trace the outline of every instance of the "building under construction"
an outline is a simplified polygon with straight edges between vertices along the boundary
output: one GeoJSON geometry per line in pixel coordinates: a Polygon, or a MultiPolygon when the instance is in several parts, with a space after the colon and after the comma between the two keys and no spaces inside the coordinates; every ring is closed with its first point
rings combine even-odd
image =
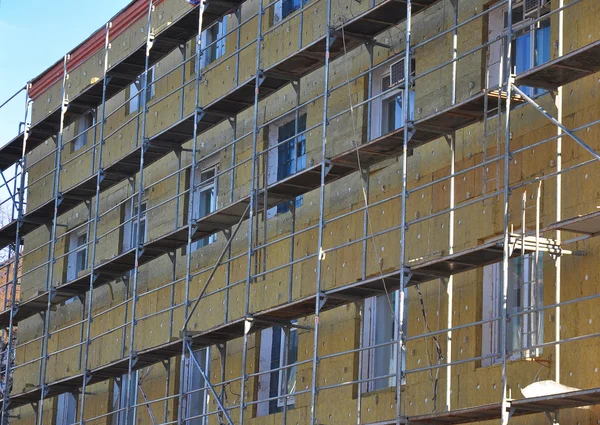
{"type": "Polygon", "coordinates": [[[0,149],[2,209],[6,215],[0,234],[5,259],[2,284],[2,425],[264,424],[311,425],[461,424],[488,421],[505,424],[600,424],[600,266],[600,79],[600,1],[594,0],[182,0],[135,0],[86,40],[2,104],[23,112],[18,134],[0,149]]]}

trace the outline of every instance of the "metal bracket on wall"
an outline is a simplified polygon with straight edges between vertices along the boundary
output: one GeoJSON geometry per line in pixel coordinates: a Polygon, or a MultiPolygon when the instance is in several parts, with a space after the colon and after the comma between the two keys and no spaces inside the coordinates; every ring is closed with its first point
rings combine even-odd
{"type": "Polygon", "coordinates": [[[266,77],[264,71],[265,70],[259,69],[257,73],[258,81],[258,85],[261,86],[264,81],[266,77]]]}
{"type": "Polygon", "coordinates": [[[203,118],[205,116],[205,112],[203,108],[201,107],[197,107],[195,113],[196,111],[196,123],[199,123],[203,118]]]}
{"type": "Polygon", "coordinates": [[[319,306],[319,310],[321,310],[324,306],[329,298],[327,294],[323,293],[319,293],[318,298],[319,306]]]}

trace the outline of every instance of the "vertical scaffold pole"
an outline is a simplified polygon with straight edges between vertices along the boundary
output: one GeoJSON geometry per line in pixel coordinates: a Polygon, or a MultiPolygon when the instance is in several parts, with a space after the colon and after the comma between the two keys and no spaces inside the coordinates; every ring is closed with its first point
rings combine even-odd
{"type": "Polygon", "coordinates": [[[79,417],[78,424],[84,425],[85,401],[86,387],[90,378],[88,367],[89,350],[91,343],[91,327],[93,304],[93,293],[95,277],[94,273],[96,258],[98,232],[99,210],[100,187],[103,176],[102,160],[103,148],[105,143],[104,136],[104,130],[106,118],[106,93],[108,82],[108,67],[110,44],[110,30],[112,23],[108,22],[105,27],[105,34],[103,80],[101,111],[99,123],[99,133],[96,160],[96,189],[94,207],[93,212],[94,216],[92,228],[92,238],[88,240],[91,245],[89,294],[87,300],[86,337],[84,345],[82,366],[83,380],[81,390],[81,399],[79,407],[79,417]]]}
{"type": "Polygon", "coordinates": [[[404,324],[406,305],[407,300],[405,294],[406,281],[405,266],[406,217],[407,197],[407,186],[408,178],[407,173],[408,151],[408,146],[410,139],[412,126],[411,117],[409,109],[409,95],[412,83],[411,72],[411,48],[412,4],[411,0],[407,0],[406,5],[406,18],[405,39],[404,68],[405,78],[404,83],[403,108],[403,117],[404,121],[403,132],[402,180],[401,216],[400,265],[399,309],[398,320],[397,342],[396,385],[396,425],[400,425],[403,422],[401,418],[402,411],[401,394],[401,387],[404,374],[403,367],[403,360],[406,342],[406,336],[404,332],[404,324]]]}
{"type": "Polygon", "coordinates": [[[28,123],[29,115],[29,95],[30,83],[28,83],[25,98],[25,107],[23,133],[23,144],[21,158],[15,169],[15,181],[17,178],[17,171],[20,167],[20,173],[18,186],[13,193],[16,197],[18,192],[17,221],[16,226],[13,266],[12,288],[10,306],[10,314],[8,330],[8,340],[5,347],[4,358],[5,373],[3,383],[3,391],[1,420],[0,424],[4,425],[8,423],[9,416],[10,394],[11,387],[10,380],[12,365],[12,350],[17,347],[13,347],[14,329],[14,316],[17,310],[16,301],[16,294],[19,281],[19,266],[21,250],[20,247],[20,228],[23,220],[26,177],[26,153],[30,127],[28,123]]]}
{"type": "MultiPolygon", "coordinates": [[[[511,0],[509,0],[507,11],[507,31],[506,36],[504,65],[505,69],[506,95],[505,126],[504,171],[504,215],[503,224],[504,228],[503,259],[502,267],[503,271],[502,292],[502,297],[500,317],[500,344],[502,360],[501,371],[502,375],[501,379],[502,383],[502,409],[501,413],[502,425],[507,425],[509,420],[508,384],[507,367],[507,329],[508,325],[507,308],[509,276],[508,272],[510,252],[509,239],[510,239],[509,228],[509,201],[510,193],[509,188],[510,180],[509,176],[510,168],[510,116],[512,85],[511,53],[512,37],[512,21],[513,5],[511,0]]],[[[497,119],[501,119],[500,115],[501,110],[497,119]]]]}
{"type": "MultiPolygon", "coordinates": [[[[558,135],[556,147],[556,222],[562,221],[562,137],[563,131],[561,127],[557,125],[557,135],[558,135]]],[[[562,258],[560,255],[555,258],[555,321],[555,341],[559,341],[561,334],[561,272],[562,258]]],[[[563,36],[564,26],[564,0],[559,0],[558,5],[560,9],[558,16],[558,43],[557,54],[561,58],[564,53],[564,40],[563,36]]],[[[554,371],[554,378],[555,382],[560,383],[561,358],[561,348],[560,344],[555,344],[554,371]]],[[[563,118],[563,87],[558,87],[555,99],[555,103],[557,110],[557,121],[562,124],[563,118]]],[[[556,243],[559,247],[561,243],[561,230],[556,230],[556,243]]],[[[555,414],[555,422],[558,423],[558,410],[555,414]]]]}
{"type": "MultiPolygon", "coordinates": [[[[265,12],[263,8],[263,0],[258,0],[257,33],[255,64],[255,82],[254,103],[253,120],[251,180],[248,228],[247,263],[247,273],[245,285],[245,303],[244,312],[245,316],[241,372],[241,384],[239,414],[239,421],[240,425],[244,424],[246,382],[247,376],[247,358],[248,336],[252,323],[248,319],[251,293],[250,288],[253,277],[252,271],[253,269],[252,261],[254,257],[253,252],[253,244],[254,220],[258,209],[257,202],[258,198],[257,181],[257,148],[259,129],[258,125],[259,109],[259,92],[264,76],[261,67],[261,53],[263,16],[265,12]]],[[[266,203],[264,213],[266,216],[266,203]]]]}
{"type": "Polygon", "coordinates": [[[325,180],[327,172],[326,156],[327,150],[328,111],[329,91],[329,75],[330,53],[330,46],[332,42],[331,13],[331,0],[327,0],[325,45],[324,81],[323,82],[323,111],[321,153],[321,177],[319,193],[319,208],[318,253],[315,290],[315,305],[313,353],[312,365],[311,388],[311,414],[310,425],[317,425],[317,399],[318,393],[317,386],[319,357],[318,356],[318,348],[320,321],[321,302],[326,300],[321,295],[322,271],[324,256],[323,241],[325,206],[325,180]]]}
{"type": "MultiPolygon", "coordinates": [[[[199,3],[198,31],[196,41],[194,64],[195,68],[195,90],[193,142],[192,147],[192,153],[189,182],[189,189],[187,219],[188,233],[186,251],[186,265],[185,286],[184,290],[185,301],[183,310],[184,328],[182,334],[183,345],[180,366],[179,411],[177,417],[177,421],[178,425],[186,424],[185,419],[187,413],[186,382],[188,381],[185,377],[185,365],[188,343],[187,322],[189,307],[189,295],[190,283],[192,238],[194,233],[194,224],[195,216],[193,212],[195,191],[195,178],[197,165],[198,125],[202,117],[202,111],[199,105],[200,101],[200,60],[202,53],[202,30],[205,1],[203,0],[199,3]]],[[[190,356],[194,355],[190,349],[190,356]]],[[[189,367],[193,367],[191,361],[189,367]]]]}
{"type": "MultiPolygon", "coordinates": [[[[456,133],[454,131],[449,138],[450,149],[450,194],[449,205],[450,209],[449,218],[449,245],[448,254],[450,255],[454,253],[455,207],[455,167],[456,133]]],[[[452,52],[452,97],[451,101],[452,105],[456,105],[457,95],[457,74],[458,26],[458,0],[451,0],[454,13],[453,25],[454,29],[453,33],[452,52]]],[[[451,365],[452,359],[452,331],[450,329],[447,333],[446,356],[446,385],[445,410],[450,411],[452,406],[451,402],[452,392],[452,369],[451,365]]],[[[452,329],[453,323],[453,277],[451,274],[447,280],[446,290],[447,292],[447,328],[452,329]]]]}
{"type": "MultiPolygon", "coordinates": [[[[135,245],[135,260],[133,272],[133,287],[131,293],[131,311],[129,335],[129,347],[127,381],[127,386],[125,394],[125,423],[129,423],[134,421],[137,408],[131,404],[132,396],[135,401],[135,394],[132,394],[132,387],[137,392],[137,383],[134,387],[131,384],[136,353],[135,348],[135,334],[138,280],[139,268],[139,260],[143,251],[144,235],[140,232],[141,228],[142,210],[142,202],[144,194],[144,166],[145,152],[149,143],[147,139],[146,125],[148,108],[148,76],[150,61],[150,53],[154,36],[151,28],[152,13],[154,8],[153,0],[148,0],[147,24],[146,31],[146,45],[145,66],[142,81],[143,81],[140,105],[142,109],[141,134],[141,142],[139,172],[137,188],[137,196],[133,198],[137,206],[137,212],[131,211],[136,214],[135,223],[135,230],[133,233],[137,240],[132,241],[135,245]]],[[[123,391],[123,382],[121,382],[121,391],[123,391]]],[[[129,290],[125,296],[129,296],[129,290]]]]}
{"type": "Polygon", "coordinates": [[[68,75],[67,66],[70,57],[68,53],[63,60],[62,96],[59,129],[56,140],[56,147],[53,190],[54,200],[54,207],[49,249],[49,257],[46,287],[48,295],[47,306],[44,315],[44,328],[43,332],[40,362],[40,367],[39,384],[41,388],[41,393],[37,411],[37,421],[38,425],[43,425],[43,408],[46,395],[46,383],[48,352],[48,343],[50,336],[50,317],[54,292],[54,285],[53,285],[55,261],[55,251],[57,239],[57,231],[58,207],[60,203],[60,185],[61,163],[63,144],[63,137],[65,116],[68,108],[68,100],[66,92],[68,75]]]}

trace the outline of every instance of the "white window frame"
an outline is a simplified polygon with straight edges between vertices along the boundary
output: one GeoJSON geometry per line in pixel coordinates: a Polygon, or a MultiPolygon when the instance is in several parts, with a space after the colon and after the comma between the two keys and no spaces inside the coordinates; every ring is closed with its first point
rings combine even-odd
{"type": "MultiPolygon", "coordinates": [[[[278,180],[279,136],[279,128],[295,120],[303,115],[307,115],[307,121],[308,117],[306,108],[299,109],[298,114],[292,113],[280,119],[269,125],[268,130],[268,142],[269,148],[267,156],[268,165],[267,166],[267,185],[275,184],[278,180]]],[[[277,206],[267,209],[267,220],[277,215],[277,206]]],[[[308,127],[308,121],[306,126],[308,127]]]]}
{"type": "MultiPolygon", "coordinates": [[[[381,295],[364,300],[363,335],[362,347],[370,347],[384,343],[377,340],[377,331],[382,329],[381,321],[385,319],[387,328],[391,327],[393,337],[390,341],[397,339],[399,327],[400,305],[402,301],[399,290],[395,290],[388,295],[381,295]],[[390,315],[389,302],[392,297],[394,301],[394,313],[390,315]]],[[[396,378],[392,377],[377,379],[377,376],[384,376],[396,373],[398,343],[362,351],[361,378],[368,381],[361,384],[361,392],[366,393],[396,386],[396,378]],[[378,373],[377,367],[381,365],[380,355],[385,353],[389,346],[393,349],[389,361],[389,369],[384,373],[378,373]],[[388,380],[388,385],[381,385],[382,380],[388,380]]],[[[406,354],[403,355],[401,368],[404,373],[406,369],[406,354]]],[[[404,314],[404,329],[406,334],[407,318],[405,307],[404,314]]],[[[407,299],[408,292],[406,288],[403,296],[407,299]]],[[[405,384],[404,376],[401,384],[405,384]]]]}
{"type": "Polygon", "coordinates": [[[202,54],[200,60],[200,65],[201,69],[205,68],[222,56],[226,53],[226,40],[225,36],[227,32],[227,16],[223,16],[219,21],[209,28],[201,32],[201,46],[203,46],[202,54]],[[215,41],[218,40],[215,45],[208,48],[207,46],[215,41]],[[214,32],[216,27],[216,33],[214,32]],[[212,56],[214,52],[214,58],[212,56]]]}
{"type": "MultiPolygon", "coordinates": [[[[374,99],[371,106],[371,140],[378,138],[393,130],[384,131],[384,103],[394,97],[400,98],[398,101],[402,102],[402,98],[404,94],[404,84],[397,84],[394,89],[390,90],[385,94],[374,99]]],[[[383,80],[390,78],[390,72],[389,65],[386,64],[372,71],[372,96],[377,96],[383,92],[383,80]]],[[[411,89],[409,99],[410,119],[414,120],[415,91],[411,89]]],[[[400,123],[398,128],[402,128],[402,123],[400,123]]],[[[398,106],[402,109],[402,103],[398,106]]],[[[413,69],[410,73],[414,73],[413,69]]]]}
{"type": "MultiPolygon", "coordinates": [[[[193,205],[192,219],[197,220],[205,216],[200,214],[200,210],[204,208],[204,199],[201,195],[205,192],[213,190],[214,195],[211,200],[211,204],[208,210],[210,211],[207,215],[217,210],[218,201],[218,185],[220,165],[219,156],[215,154],[201,161],[195,169],[193,205]],[[214,177],[206,183],[202,181],[203,174],[214,170],[214,177]]],[[[193,243],[190,250],[193,252],[202,247],[216,242],[217,238],[217,232],[193,243]]]]}
{"type": "MultiPolygon", "coordinates": [[[[261,331],[260,348],[259,371],[266,373],[261,373],[258,378],[258,393],[257,416],[265,416],[270,414],[271,374],[274,372],[266,372],[271,370],[273,339],[273,328],[269,328],[261,331]],[[261,403],[260,400],[266,400],[261,403]]],[[[285,358],[285,332],[282,326],[280,336],[280,350],[277,368],[283,367],[285,358]]],[[[288,407],[295,405],[295,395],[290,395],[285,398],[277,398],[277,407],[282,408],[287,400],[288,407]]],[[[278,397],[283,396],[284,374],[284,370],[278,370],[278,388],[277,393],[278,397]]],[[[289,329],[290,341],[293,333],[298,337],[298,332],[297,328],[293,327],[289,329]]],[[[295,368],[297,374],[297,366],[288,367],[288,378],[291,370],[295,368]]]]}
{"type": "MultiPolygon", "coordinates": [[[[274,25],[281,21],[285,19],[290,15],[297,12],[301,8],[305,5],[301,4],[300,8],[293,11],[289,14],[285,16],[283,16],[283,2],[287,0],[278,0],[273,6],[274,13],[273,16],[273,25],[274,25]]],[[[302,0],[301,0],[301,3],[306,3],[302,0]]],[[[310,1],[306,1],[307,4],[310,1]]]]}
{"type": "Polygon", "coordinates": [[[120,410],[112,416],[112,425],[134,425],[137,419],[137,407],[134,407],[138,402],[139,371],[137,370],[132,372],[132,377],[135,383],[134,390],[130,395],[129,404],[132,412],[130,424],[125,423],[127,411],[125,404],[127,396],[127,387],[129,384],[128,374],[126,373],[119,378],[119,383],[115,378],[113,386],[113,411],[120,410]]]}
{"type": "Polygon", "coordinates": [[[93,113],[87,112],[80,117],[77,121],[76,130],[76,139],[72,143],[72,152],[75,152],[82,148],[87,144],[88,134],[88,130],[94,126],[95,122],[95,118],[93,113]]]}
{"type": "MultiPolygon", "coordinates": [[[[135,248],[137,241],[135,241],[137,217],[137,209],[138,205],[137,200],[137,195],[134,195],[125,205],[125,223],[123,226],[123,252],[125,252],[135,248]]],[[[143,225],[143,234],[142,243],[147,242],[147,233],[148,229],[147,222],[147,200],[142,200],[142,208],[141,221],[143,225]]]]}
{"type": "MultiPolygon", "coordinates": [[[[199,414],[204,415],[209,411],[210,395],[207,385],[196,365],[188,355],[184,363],[185,370],[184,377],[184,383],[186,390],[186,419],[199,414]],[[200,413],[194,412],[193,409],[201,405],[200,413]],[[200,390],[193,393],[189,391],[200,390]]],[[[210,352],[209,348],[204,348],[193,352],[193,354],[204,369],[205,375],[209,377],[210,359],[210,352]]],[[[189,425],[206,425],[208,422],[208,415],[202,417],[185,421],[189,425]]]]}
{"type": "Polygon", "coordinates": [[[57,396],[56,401],[56,420],[55,425],[72,425],[76,420],[77,399],[75,397],[72,393],[62,393],[57,396]]]}
{"type": "MultiPolygon", "coordinates": [[[[141,100],[140,95],[142,89],[143,79],[143,73],[135,81],[130,84],[129,89],[129,94],[128,109],[127,114],[139,111],[140,105],[141,100]]],[[[148,95],[147,102],[153,99],[155,95],[156,90],[155,89],[155,74],[156,64],[148,69],[148,76],[147,91],[148,95]]]]}
{"type": "MultiPolygon", "coordinates": [[[[279,360],[280,367],[283,367],[286,353],[285,352],[285,331],[282,327],[281,335],[279,360]]],[[[286,398],[277,398],[277,404],[280,409],[285,405],[286,401],[288,405],[295,405],[295,395],[291,395],[286,398]]],[[[280,370],[278,380],[278,396],[283,396],[283,391],[284,385],[288,386],[284,381],[285,375],[284,370],[280,370]]],[[[289,340],[291,341],[294,336],[298,339],[298,329],[295,327],[290,327],[288,331],[290,336],[289,340]]],[[[288,374],[288,380],[293,369],[296,374],[296,386],[297,384],[297,366],[294,366],[287,368],[288,374]]],[[[292,394],[296,392],[296,388],[289,392],[292,394]]],[[[288,346],[288,350],[290,349],[288,346]]]]}
{"type": "Polygon", "coordinates": [[[78,277],[79,273],[87,269],[89,265],[88,262],[88,241],[87,228],[85,227],[80,230],[71,232],[69,238],[69,253],[67,257],[67,281],[72,281],[78,277]],[[79,261],[82,252],[85,252],[85,263],[86,267],[82,269],[79,268],[79,261]],[[86,243],[79,245],[79,238],[85,235],[86,237],[86,243]]]}
{"type": "MultiPolygon", "coordinates": [[[[483,267],[483,321],[491,321],[482,325],[482,355],[487,358],[482,359],[482,366],[486,367],[502,362],[500,334],[500,324],[498,320],[491,320],[500,317],[503,286],[502,263],[496,263],[483,267]]],[[[540,275],[535,282],[534,274],[535,260],[533,252],[523,256],[523,275],[519,277],[509,272],[509,280],[507,306],[507,314],[512,315],[526,310],[539,308],[543,306],[543,257],[540,252],[539,265],[540,275]],[[522,299],[518,291],[519,278],[523,280],[525,288],[522,299]]],[[[511,353],[510,359],[539,357],[542,353],[542,348],[530,348],[543,343],[544,333],[544,316],[543,311],[536,311],[531,313],[535,319],[528,315],[513,316],[507,325],[507,348],[511,353]],[[521,335],[517,342],[511,337],[516,331],[521,335]],[[534,326],[536,334],[532,334],[534,326]],[[531,336],[525,338],[526,334],[531,336]]],[[[520,257],[510,259],[509,268],[514,264],[520,257]]]]}
{"type": "MultiPolygon", "coordinates": [[[[508,10],[508,4],[490,12],[488,16],[488,41],[499,40],[490,45],[490,51],[489,77],[488,88],[497,88],[504,83],[500,81],[500,73],[501,59],[504,53],[508,23],[504,21],[508,10]]],[[[512,24],[513,29],[521,26],[530,22],[528,31],[530,34],[529,57],[530,69],[536,67],[535,61],[536,45],[536,27],[541,21],[533,23],[535,19],[526,15],[524,1],[522,0],[513,4],[513,10],[518,7],[523,7],[523,19],[512,24]]],[[[512,51],[511,55],[513,59],[519,56],[516,51],[512,51]]],[[[528,95],[535,95],[536,89],[531,88],[528,95]]],[[[506,81],[506,75],[502,78],[506,81]]]]}

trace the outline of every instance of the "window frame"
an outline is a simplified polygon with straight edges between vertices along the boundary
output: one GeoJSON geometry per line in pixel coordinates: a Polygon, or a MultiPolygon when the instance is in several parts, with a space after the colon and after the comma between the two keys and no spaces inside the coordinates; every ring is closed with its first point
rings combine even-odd
{"type": "MultiPolygon", "coordinates": [[[[536,264],[533,252],[509,259],[509,275],[507,305],[507,315],[521,314],[511,318],[507,325],[507,344],[506,348],[510,355],[509,359],[514,360],[539,357],[542,353],[543,347],[531,348],[544,342],[544,310],[538,310],[526,315],[522,313],[529,309],[535,310],[544,306],[543,293],[544,286],[543,269],[544,256],[540,251],[538,261],[539,266],[537,278],[533,276],[536,264]],[[519,279],[525,284],[529,286],[528,297],[523,299],[518,291],[519,279]],[[534,325],[538,328],[535,335],[525,339],[523,335],[532,334],[534,325]],[[511,272],[520,267],[522,272],[520,276],[511,272]],[[516,264],[522,257],[524,266],[516,264]],[[516,331],[519,335],[516,342],[514,336],[516,331]],[[531,315],[535,315],[535,319],[531,319],[531,315]]],[[[483,320],[489,320],[500,317],[502,300],[503,282],[502,263],[495,263],[483,267],[483,320]]],[[[483,368],[502,362],[500,326],[499,320],[482,324],[482,355],[487,357],[482,360],[483,368]]]]}
{"type": "MultiPolygon", "coordinates": [[[[367,393],[394,387],[395,377],[391,377],[376,379],[380,376],[395,374],[398,360],[398,343],[374,348],[368,348],[383,343],[376,341],[377,337],[377,330],[381,328],[379,321],[386,317],[393,321],[393,337],[391,341],[397,338],[399,327],[399,321],[393,319],[389,312],[383,311],[378,307],[378,300],[385,298],[394,297],[394,316],[398,319],[400,312],[400,304],[402,299],[400,295],[400,290],[395,290],[388,295],[386,294],[371,297],[364,300],[363,316],[361,325],[363,328],[363,337],[361,344],[363,348],[367,348],[363,351],[362,360],[360,367],[361,379],[366,380],[360,384],[360,392],[367,393]],[[377,375],[376,362],[378,356],[377,352],[389,347],[392,351],[390,358],[390,367],[386,373],[377,375]],[[388,380],[388,385],[380,385],[379,383],[384,380],[388,380]]],[[[401,372],[404,374],[406,370],[406,352],[402,358],[401,372]]],[[[405,307],[403,325],[405,335],[407,328],[407,310],[405,307]]],[[[408,289],[404,288],[404,299],[408,300],[408,289]]],[[[404,385],[406,382],[403,375],[401,384],[404,385]]]]}
{"type": "Polygon", "coordinates": [[[127,396],[127,391],[123,391],[125,385],[130,386],[130,384],[127,373],[124,374],[113,380],[113,413],[116,409],[119,411],[112,415],[112,425],[135,425],[137,418],[137,410],[139,386],[139,370],[136,370],[131,373],[135,383],[134,388],[133,397],[130,397],[129,403],[129,407],[131,407],[132,413],[130,423],[125,423],[127,411],[126,406],[124,406],[127,396]]]}
{"type": "MultiPolygon", "coordinates": [[[[520,37],[527,35],[529,36],[528,48],[529,64],[528,68],[519,72],[521,73],[545,63],[551,60],[550,52],[551,46],[551,40],[549,37],[548,57],[540,61],[536,57],[537,50],[538,31],[543,28],[547,28],[551,32],[551,22],[549,17],[536,22],[533,22],[537,19],[548,15],[549,11],[544,11],[536,17],[527,16],[525,9],[525,2],[521,0],[513,5],[513,13],[516,8],[523,7],[522,20],[515,21],[514,12],[512,25],[513,31],[523,26],[512,41],[511,67],[512,73],[516,73],[519,44],[518,41],[520,37]]],[[[490,62],[496,60],[492,65],[488,65],[488,68],[494,67],[494,70],[489,72],[488,83],[488,87],[498,87],[499,83],[501,70],[499,68],[501,62],[500,57],[504,54],[502,50],[505,48],[506,38],[508,27],[507,17],[508,5],[504,6],[494,10],[488,14],[488,26],[493,29],[489,30],[488,35],[488,41],[499,40],[492,44],[490,55],[496,56],[493,58],[490,57],[490,62]],[[495,21],[499,21],[499,25],[491,25],[495,21]]],[[[547,92],[547,90],[525,86],[518,87],[529,96],[538,96],[547,92]]],[[[504,82],[506,82],[506,76],[503,76],[504,82]]],[[[535,10],[540,11],[539,7],[535,10]]]]}
{"type": "MultiPolygon", "coordinates": [[[[269,186],[275,183],[291,176],[305,169],[307,165],[306,157],[307,155],[307,136],[306,129],[308,125],[308,114],[306,108],[301,108],[298,112],[298,117],[299,123],[304,120],[304,129],[298,124],[295,134],[284,139],[289,141],[282,143],[279,140],[279,132],[281,128],[291,123],[296,121],[296,114],[294,113],[284,117],[269,125],[268,136],[267,171],[267,183],[269,186]],[[294,172],[286,176],[279,177],[280,166],[279,162],[281,150],[286,148],[292,141],[294,144],[294,172]],[[303,151],[302,155],[298,156],[298,146],[303,144],[303,151]],[[300,156],[302,159],[302,165],[300,169],[298,164],[300,156]]],[[[278,214],[289,212],[288,201],[267,210],[267,218],[271,218],[278,214]]],[[[303,205],[303,196],[301,195],[296,198],[295,206],[297,208],[303,205]]]]}
{"type": "Polygon", "coordinates": [[[67,281],[71,281],[77,278],[80,273],[89,267],[88,238],[87,226],[85,226],[77,231],[72,231],[69,236],[69,240],[67,260],[67,281]],[[80,259],[83,255],[85,260],[85,268],[80,268],[80,259]],[[83,244],[79,244],[81,236],[85,236],[85,241],[83,244]]]}
{"type": "MultiPolygon", "coordinates": [[[[218,185],[220,166],[220,159],[218,153],[200,161],[195,170],[196,174],[194,180],[194,193],[192,217],[194,220],[198,220],[216,211],[218,206],[218,193],[219,185],[218,185]],[[212,190],[214,195],[211,199],[211,203],[208,214],[200,215],[200,211],[203,206],[203,202],[202,193],[212,190]],[[202,175],[210,171],[214,171],[214,175],[206,180],[202,181],[202,175]],[[204,184],[201,184],[209,180],[210,178],[211,182],[204,184]]],[[[216,242],[217,238],[217,232],[192,243],[191,253],[203,247],[216,242]]]]}
{"type": "Polygon", "coordinates": [[[289,2],[293,3],[295,0],[279,0],[273,4],[272,26],[284,20],[289,16],[293,14],[299,10],[305,7],[311,0],[299,0],[301,4],[297,6],[293,5],[288,12],[284,16],[283,11],[283,7],[285,2],[289,2]]]}
{"type": "Polygon", "coordinates": [[[74,131],[75,135],[75,139],[71,143],[71,154],[81,149],[87,145],[88,139],[88,135],[89,131],[95,124],[95,115],[90,111],[85,113],[75,122],[74,131]],[[85,127],[82,131],[82,126],[85,127]]]}
{"type": "Polygon", "coordinates": [[[70,425],[75,423],[77,415],[77,399],[73,393],[68,392],[60,394],[56,397],[56,406],[55,425],[70,425]]]}
{"type": "MultiPolygon", "coordinates": [[[[384,80],[390,78],[390,65],[387,64],[374,70],[372,74],[372,96],[379,96],[371,102],[371,132],[370,136],[371,140],[376,139],[400,128],[405,124],[403,122],[399,123],[396,128],[384,130],[384,103],[394,96],[397,103],[400,96],[402,102],[396,106],[401,109],[403,106],[404,88],[404,84],[398,84],[393,88],[389,87],[384,90],[384,80]],[[382,95],[380,94],[388,90],[390,91],[382,95]]],[[[409,90],[409,98],[410,120],[414,120],[415,102],[415,90],[409,90]]],[[[411,69],[411,75],[414,75],[415,69],[411,69]]],[[[401,112],[402,120],[405,115],[401,112]]]]}
{"type": "MultiPolygon", "coordinates": [[[[290,358],[291,346],[288,346],[287,360],[286,361],[285,345],[286,333],[284,328],[281,328],[281,335],[279,359],[279,367],[283,367],[288,364],[289,358],[290,358]]],[[[277,404],[278,408],[283,408],[287,400],[287,405],[291,406],[295,405],[295,390],[289,392],[293,395],[286,395],[286,398],[277,398],[277,404]]],[[[294,338],[296,339],[296,354],[295,352],[296,361],[289,364],[297,363],[298,349],[298,329],[295,327],[289,327],[288,331],[289,335],[289,342],[294,338]]],[[[284,369],[277,371],[279,372],[278,381],[278,392],[277,396],[279,397],[283,396],[283,392],[284,384],[287,388],[287,382],[283,382],[284,376],[284,369]]],[[[287,378],[289,381],[292,370],[296,377],[295,389],[297,382],[297,365],[286,368],[288,372],[287,378]]],[[[296,320],[293,324],[297,324],[296,320]]]]}
{"type": "MultiPolygon", "coordinates": [[[[144,74],[142,73],[127,87],[126,94],[128,100],[126,104],[127,108],[126,114],[128,115],[135,112],[139,112],[140,108],[143,78],[144,74]]],[[[147,90],[148,98],[146,99],[146,103],[154,98],[156,91],[155,83],[156,65],[154,65],[148,68],[148,77],[147,90]]]]}
{"type": "Polygon", "coordinates": [[[137,199],[137,193],[127,202],[125,204],[125,215],[123,227],[123,234],[122,251],[125,252],[135,248],[137,243],[142,245],[147,242],[147,216],[148,200],[146,199],[142,201],[141,206],[142,207],[141,220],[143,231],[143,237],[142,241],[135,241],[137,233],[136,227],[137,221],[137,210],[138,206],[137,199]]]}
{"type": "MultiPolygon", "coordinates": [[[[261,331],[260,348],[259,372],[264,372],[258,376],[257,416],[265,416],[279,412],[284,406],[287,400],[287,408],[293,408],[295,404],[295,394],[288,395],[284,398],[280,398],[283,394],[283,385],[284,369],[278,369],[284,367],[285,359],[285,332],[283,327],[275,326],[261,331]],[[273,350],[274,339],[274,335],[276,328],[279,333],[279,350],[273,350]],[[277,389],[277,400],[271,400],[273,389],[271,385],[276,381],[277,389]],[[273,359],[273,352],[277,353],[277,358],[273,359]],[[278,363],[273,366],[273,362],[278,363]]],[[[297,384],[297,360],[286,364],[294,366],[287,367],[289,380],[290,375],[289,371],[296,369],[296,386],[297,384]]],[[[298,338],[298,329],[294,327],[289,327],[290,342],[294,336],[298,338]]],[[[299,338],[297,339],[295,355],[288,353],[288,359],[293,357],[298,358],[299,348],[299,338]]],[[[292,349],[290,344],[288,350],[292,349]]]]}
{"type": "Polygon", "coordinates": [[[203,69],[207,67],[218,59],[226,54],[227,15],[225,15],[210,27],[202,31],[201,38],[202,54],[200,58],[200,68],[203,69]],[[210,48],[206,46],[211,45],[210,48]]]}
{"type": "MultiPolygon", "coordinates": [[[[184,386],[185,388],[187,401],[186,406],[186,418],[192,417],[192,408],[199,405],[203,406],[201,415],[205,415],[209,410],[209,404],[210,398],[207,386],[207,382],[203,382],[204,389],[190,394],[190,391],[198,390],[202,388],[202,384],[196,388],[195,386],[194,373],[195,371],[202,380],[202,378],[195,364],[190,358],[190,357],[186,355],[184,363],[184,386]],[[201,404],[194,403],[194,397],[197,394],[201,404]]],[[[194,355],[200,364],[203,364],[205,376],[209,377],[210,363],[210,347],[196,350],[189,355],[194,355]],[[195,353],[200,353],[200,355],[204,356],[204,359],[199,360],[195,353]]],[[[206,425],[208,422],[208,416],[201,416],[203,417],[187,420],[186,422],[190,425],[206,425]]]]}

